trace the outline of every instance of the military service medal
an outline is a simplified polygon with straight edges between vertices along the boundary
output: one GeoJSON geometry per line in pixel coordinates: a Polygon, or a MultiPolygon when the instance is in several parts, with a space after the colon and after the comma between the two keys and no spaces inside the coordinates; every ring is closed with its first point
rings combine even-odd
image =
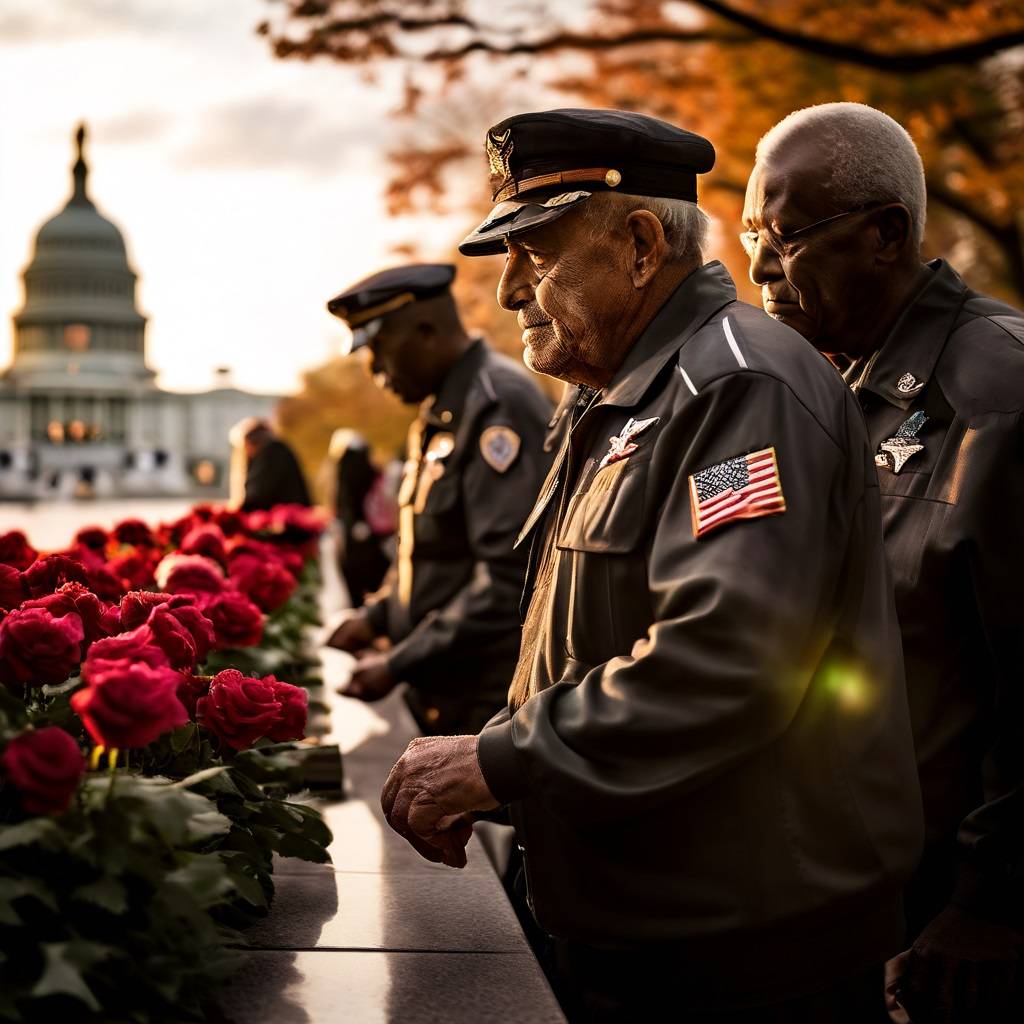
{"type": "Polygon", "coordinates": [[[619,433],[609,438],[609,448],[603,457],[598,468],[602,469],[627,457],[637,450],[637,446],[632,440],[648,429],[659,421],[660,417],[654,417],[644,420],[638,420],[630,418],[619,433]]]}
{"type": "Polygon", "coordinates": [[[875,457],[876,466],[880,468],[888,468],[897,475],[911,457],[924,450],[924,446],[916,436],[927,420],[926,414],[918,410],[898,428],[896,435],[882,442],[875,457]]]}

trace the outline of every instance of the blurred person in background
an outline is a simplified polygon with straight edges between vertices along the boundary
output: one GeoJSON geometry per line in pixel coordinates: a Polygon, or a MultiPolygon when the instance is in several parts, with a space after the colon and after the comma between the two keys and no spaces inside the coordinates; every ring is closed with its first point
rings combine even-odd
{"type": "Polygon", "coordinates": [[[230,435],[235,452],[241,453],[244,466],[244,489],[240,506],[243,511],[264,510],[279,504],[296,504],[309,506],[311,502],[308,488],[300,466],[292,449],[277,435],[269,422],[258,418],[248,418],[235,425],[230,435]]]}
{"type": "Polygon", "coordinates": [[[890,1008],[898,1021],[900,1001],[916,1024],[1000,1024],[1024,1020],[1024,470],[1024,313],[970,289],[944,259],[921,262],[927,196],[922,162],[911,136],[887,114],[859,103],[830,103],[793,112],[762,138],[747,190],[742,239],[766,310],[839,364],[866,417],[880,487],[886,547],[894,580],[927,831],[925,855],[905,894],[910,951],[889,965],[890,1008]]]}
{"type": "Polygon", "coordinates": [[[448,263],[393,267],[359,282],[329,302],[328,309],[353,329],[351,351],[366,350],[375,381],[421,411],[409,430],[405,468],[399,495],[398,558],[381,592],[353,611],[331,636],[329,645],[354,653],[358,660],[345,693],[366,700],[377,700],[405,681],[405,699],[423,732],[475,731],[502,706],[518,655],[520,634],[519,604],[527,550],[513,546],[549,464],[542,443],[551,405],[525,370],[466,332],[449,288],[456,269],[448,263]]]}
{"type": "Polygon", "coordinates": [[[352,607],[362,606],[365,596],[380,587],[391,561],[384,547],[397,529],[397,503],[387,491],[387,482],[383,473],[374,463],[366,439],[354,430],[342,428],[335,431],[331,439],[328,454],[330,504],[339,529],[338,567],[346,585],[352,607]]]}

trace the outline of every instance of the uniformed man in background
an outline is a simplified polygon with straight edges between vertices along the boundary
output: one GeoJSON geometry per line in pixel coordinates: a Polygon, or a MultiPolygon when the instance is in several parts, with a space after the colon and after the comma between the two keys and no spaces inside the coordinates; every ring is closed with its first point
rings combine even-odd
{"type": "Polygon", "coordinates": [[[744,241],[766,310],[842,363],[867,420],[881,491],[886,545],[894,579],[927,827],[925,856],[906,893],[911,953],[890,966],[891,1002],[902,1001],[916,1024],[993,1024],[1024,1020],[1024,476],[1024,314],[968,288],[945,260],[920,261],[926,210],[925,177],[920,157],[907,131],[881,111],[855,103],[831,103],[794,112],[760,142],[746,200],[744,241]]]}
{"type": "Polygon", "coordinates": [[[503,703],[520,648],[518,611],[526,554],[512,547],[551,459],[542,449],[551,404],[525,370],[465,331],[450,289],[456,268],[444,264],[398,266],[364,279],[330,301],[328,309],[352,328],[352,351],[367,349],[374,379],[407,403],[420,403],[420,413],[409,430],[406,467],[400,492],[398,559],[382,591],[343,621],[328,643],[358,656],[346,694],[371,701],[385,695],[399,682],[409,683],[405,696],[421,729],[427,733],[476,731],[503,703]],[[381,637],[391,642],[388,651],[378,651],[373,645],[381,637]]]}
{"type": "Polygon", "coordinates": [[[460,247],[467,254],[508,251],[498,302],[518,313],[530,366],[578,385],[561,449],[521,537],[531,551],[523,645],[506,709],[478,735],[415,739],[389,776],[381,801],[391,824],[429,859],[464,865],[470,813],[508,804],[524,854],[533,912],[552,940],[552,973],[571,1020],[863,1024],[885,1020],[881,969],[903,940],[900,891],[920,856],[921,814],[894,605],[886,566],[873,457],[859,407],[833,366],[790,329],[742,302],[721,263],[702,264],[707,221],[696,205],[696,180],[715,160],[708,140],[653,118],[618,111],[560,110],[518,115],[492,128],[487,137],[495,210],[460,247]]]}

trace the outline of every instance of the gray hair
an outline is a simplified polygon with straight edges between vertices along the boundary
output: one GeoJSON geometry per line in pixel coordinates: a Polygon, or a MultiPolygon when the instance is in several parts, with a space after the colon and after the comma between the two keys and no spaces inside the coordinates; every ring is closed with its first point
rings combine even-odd
{"type": "Polygon", "coordinates": [[[766,133],[758,144],[755,159],[759,162],[772,151],[781,148],[792,136],[806,132],[820,139],[827,156],[828,188],[838,205],[851,209],[877,202],[899,202],[906,206],[912,217],[915,243],[919,249],[924,237],[927,195],[922,160],[911,136],[901,125],[884,112],[860,103],[834,102],[807,107],[791,113],[766,133]]]}
{"type": "Polygon", "coordinates": [[[684,200],[601,192],[594,195],[581,206],[592,233],[596,236],[604,235],[631,213],[638,210],[646,210],[654,214],[662,225],[668,245],[671,261],[702,264],[711,219],[694,203],[684,200]]]}

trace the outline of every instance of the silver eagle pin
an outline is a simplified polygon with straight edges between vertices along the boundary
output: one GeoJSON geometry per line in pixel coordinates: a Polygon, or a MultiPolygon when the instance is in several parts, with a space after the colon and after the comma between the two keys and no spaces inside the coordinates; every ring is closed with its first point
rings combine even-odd
{"type": "Polygon", "coordinates": [[[922,411],[917,411],[900,426],[894,436],[885,440],[879,446],[879,451],[875,458],[876,465],[881,468],[890,468],[894,474],[898,474],[910,458],[924,450],[924,446],[917,438],[917,434],[927,421],[927,417],[922,411]]]}
{"type": "Polygon", "coordinates": [[[659,421],[660,417],[655,417],[643,420],[637,420],[631,417],[624,426],[619,434],[609,438],[609,448],[603,457],[598,467],[600,469],[626,458],[637,450],[637,445],[632,440],[648,429],[659,421]]]}

